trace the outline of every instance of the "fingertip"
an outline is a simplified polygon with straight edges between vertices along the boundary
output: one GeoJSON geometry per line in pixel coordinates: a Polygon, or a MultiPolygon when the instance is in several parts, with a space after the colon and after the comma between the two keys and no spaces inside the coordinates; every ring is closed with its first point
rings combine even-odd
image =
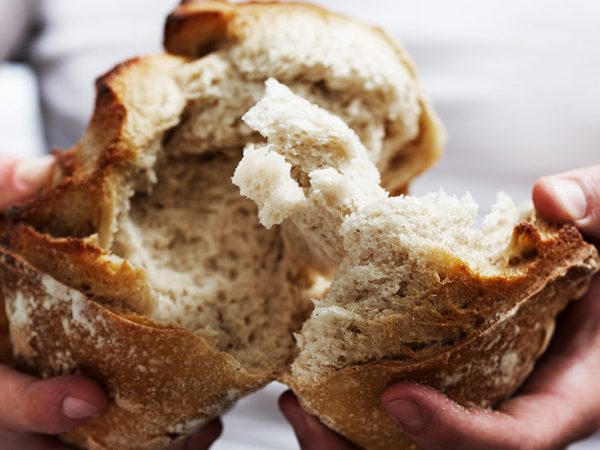
{"type": "Polygon", "coordinates": [[[291,390],[286,390],[288,391],[283,392],[279,398],[278,402],[280,409],[285,410],[297,408],[301,407],[296,396],[291,390]]]}
{"type": "Polygon", "coordinates": [[[344,438],[322,424],[318,418],[310,414],[304,410],[294,393],[290,391],[286,391],[279,397],[279,404],[281,411],[293,428],[299,442],[301,449],[306,450],[328,449],[337,450],[356,450],[355,446],[344,438]]]}
{"type": "Polygon", "coordinates": [[[533,187],[532,194],[532,198],[534,205],[540,216],[549,221],[561,222],[574,221],[578,220],[585,216],[586,210],[586,200],[585,195],[576,181],[556,176],[545,176],[536,181],[533,187]]]}
{"type": "Polygon", "coordinates": [[[216,441],[222,434],[224,429],[222,421],[218,417],[210,422],[204,427],[202,429],[198,434],[206,438],[205,440],[212,442],[216,441]]]}
{"type": "Polygon", "coordinates": [[[550,196],[550,192],[548,188],[548,182],[547,177],[540,177],[534,184],[532,190],[532,199],[534,206],[540,215],[545,218],[549,219],[553,212],[552,209],[552,200],[550,196]]]}
{"type": "Polygon", "coordinates": [[[387,413],[403,430],[413,432],[418,432],[426,427],[431,418],[431,414],[428,410],[436,410],[440,408],[448,407],[451,401],[441,394],[430,388],[422,385],[411,383],[397,383],[387,388],[384,392],[381,399],[382,407],[387,413]]]}
{"type": "Polygon", "coordinates": [[[20,187],[23,192],[33,193],[43,186],[50,177],[52,169],[55,163],[55,158],[51,155],[46,155],[44,156],[28,159],[19,160],[15,167],[13,179],[16,186],[20,187]]]}
{"type": "Polygon", "coordinates": [[[460,430],[455,424],[460,422],[460,416],[467,411],[455,402],[433,388],[419,384],[402,382],[390,386],[383,394],[381,400],[383,408],[393,421],[412,439],[426,448],[448,448],[449,443],[455,440],[460,430]]]}
{"type": "Polygon", "coordinates": [[[288,390],[281,395],[278,401],[280,409],[284,416],[292,426],[297,434],[303,434],[307,427],[307,414],[301,406],[297,398],[293,393],[294,392],[288,390]]]}
{"type": "Polygon", "coordinates": [[[182,448],[192,450],[208,450],[212,445],[221,435],[223,431],[223,425],[220,419],[216,418],[188,437],[182,448]]]}
{"type": "Polygon", "coordinates": [[[30,431],[55,434],[65,432],[75,428],[101,415],[106,409],[108,405],[108,399],[99,385],[92,380],[81,376],[68,375],[42,380],[37,380],[28,385],[23,392],[24,409],[23,413],[25,424],[30,431]]]}
{"type": "Polygon", "coordinates": [[[409,437],[424,448],[433,449],[459,448],[469,450],[484,448],[512,448],[513,444],[522,440],[521,430],[512,418],[503,414],[477,408],[467,409],[437,390],[423,385],[408,383],[398,383],[389,387],[382,396],[382,407],[409,437]]]}
{"type": "Polygon", "coordinates": [[[36,158],[24,159],[18,159],[4,155],[0,155],[0,209],[4,209],[12,206],[36,194],[50,178],[56,161],[54,157],[50,155],[36,158]]]}

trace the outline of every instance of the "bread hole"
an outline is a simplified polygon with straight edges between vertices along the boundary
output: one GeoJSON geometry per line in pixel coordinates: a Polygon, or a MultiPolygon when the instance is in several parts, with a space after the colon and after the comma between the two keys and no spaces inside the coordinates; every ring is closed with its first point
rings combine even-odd
{"type": "MultiPolygon", "coordinates": [[[[162,140],[162,146],[167,146],[172,139],[175,134],[177,127],[173,127],[165,132],[165,133],[162,140]]],[[[187,120],[187,117],[185,117],[185,112],[183,115],[182,113],[181,123],[186,120],[187,120]]]]}
{"type": "Polygon", "coordinates": [[[347,327],[347,331],[348,331],[354,334],[362,334],[362,330],[356,325],[354,324],[352,324],[347,327]]]}
{"type": "Polygon", "coordinates": [[[437,276],[440,281],[440,282],[444,282],[446,280],[447,276],[446,272],[442,271],[437,271],[437,276]]]}
{"type": "Polygon", "coordinates": [[[326,98],[331,95],[331,91],[328,86],[326,80],[322,79],[323,80],[316,81],[312,86],[312,91],[315,93],[321,94],[324,98],[326,98]]]}
{"type": "Polygon", "coordinates": [[[522,250],[520,254],[510,256],[508,262],[509,267],[514,267],[531,261],[538,256],[538,251],[535,247],[533,248],[527,248],[522,250]]]}
{"type": "Polygon", "coordinates": [[[237,214],[238,214],[243,217],[247,217],[251,215],[251,212],[249,211],[245,208],[239,208],[236,210],[237,214]]]}
{"type": "Polygon", "coordinates": [[[511,268],[530,261],[534,259],[538,256],[537,241],[539,240],[539,236],[535,230],[535,229],[532,230],[530,225],[521,223],[515,229],[509,255],[508,264],[511,268]]]}
{"type": "Polygon", "coordinates": [[[175,440],[182,436],[182,434],[181,433],[169,432],[164,434],[171,440],[175,440]]]}
{"type": "Polygon", "coordinates": [[[406,281],[402,281],[400,284],[398,289],[395,294],[396,294],[397,297],[401,298],[405,298],[407,295],[408,282],[406,281]]]}
{"type": "Polygon", "coordinates": [[[397,129],[396,124],[391,120],[387,119],[385,120],[384,129],[384,135],[387,140],[389,137],[397,134],[397,129]]]}
{"type": "Polygon", "coordinates": [[[211,271],[217,271],[218,269],[218,264],[217,257],[213,257],[215,256],[208,258],[206,261],[206,267],[211,271]]]}
{"type": "Polygon", "coordinates": [[[482,327],[485,323],[486,321],[484,317],[482,316],[477,316],[474,321],[473,323],[473,327],[477,329],[482,327]]]}
{"type": "Polygon", "coordinates": [[[411,351],[416,352],[417,352],[431,346],[436,342],[434,341],[424,341],[422,342],[412,342],[405,344],[411,351]]]}

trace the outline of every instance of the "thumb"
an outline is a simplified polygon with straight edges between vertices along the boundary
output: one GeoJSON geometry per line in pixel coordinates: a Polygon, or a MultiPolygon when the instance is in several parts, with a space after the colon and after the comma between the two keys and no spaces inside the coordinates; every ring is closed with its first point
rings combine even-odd
{"type": "Polygon", "coordinates": [[[0,210],[5,209],[35,194],[50,176],[55,157],[50,156],[28,159],[17,159],[4,155],[0,155],[0,210]]]}
{"type": "Polygon", "coordinates": [[[520,396],[505,402],[497,412],[476,408],[468,409],[459,405],[435,390],[424,386],[405,383],[399,383],[388,388],[381,399],[385,410],[400,426],[407,435],[426,450],[458,449],[463,450],[506,450],[527,448],[534,449],[560,448],[566,442],[585,437],[591,432],[586,421],[581,420],[571,403],[557,394],[539,393],[520,396]]]}
{"type": "Polygon", "coordinates": [[[540,178],[535,184],[532,195],[534,203],[540,215],[545,218],[552,221],[573,221],[581,231],[591,237],[600,238],[600,165],[540,178]]]}
{"type": "Polygon", "coordinates": [[[504,450],[520,448],[515,443],[517,423],[510,417],[506,417],[497,413],[478,410],[469,410],[452,401],[439,392],[425,386],[401,383],[392,386],[386,390],[382,398],[382,403],[385,410],[410,438],[426,450],[441,450],[445,449],[476,450],[482,449],[493,450],[504,450]]]}
{"type": "Polygon", "coordinates": [[[66,375],[58,377],[40,380],[18,372],[6,366],[0,365],[0,430],[6,431],[54,434],[64,432],[80,426],[87,421],[100,415],[107,408],[107,400],[105,395],[97,384],[91,380],[78,376],[66,375]]]}

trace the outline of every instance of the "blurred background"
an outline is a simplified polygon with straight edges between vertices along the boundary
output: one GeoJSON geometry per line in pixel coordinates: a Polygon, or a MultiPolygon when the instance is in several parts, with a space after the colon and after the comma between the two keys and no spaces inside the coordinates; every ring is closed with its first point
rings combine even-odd
{"type": "MultiPolygon", "coordinates": [[[[382,27],[403,42],[416,63],[421,80],[447,128],[449,137],[446,153],[438,165],[415,182],[411,192],[419,195],[440,188],[457,195],[469,191],[485,211],[494,200],[496,191],[504,190],[518,201],[528,201],[533,181],[542,175],[600,163],[600,2],[585,0],[485,0],[426,0],[422,1],[392,0],[325,0],[317,3],[382,27]]],[[[161,51],[163,20],[177,2],[173,0],[0,0],[0,99],[0,151],[22,157],[42,154],[51,149],[69,148],[81,134],[92,111],[95,78],[128,57],[161,51]]],[[[276,408],[276,400],[283,387],[275,385],[240,403],[225,418],[225,434],[215,449],[297,449],[295,439],[276,408]]],[[[600,439],[572,446],[578,450],[600,448],[600,439]]]]}

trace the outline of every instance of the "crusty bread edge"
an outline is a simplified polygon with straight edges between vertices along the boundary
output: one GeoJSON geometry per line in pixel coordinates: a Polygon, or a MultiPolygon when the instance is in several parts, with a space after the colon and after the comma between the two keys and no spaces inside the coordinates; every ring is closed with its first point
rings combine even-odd
{"type": "MultiPolygon", "coordinates": [[[[46,376],[68,373],[80,373],[96,380],[106,389],[111,399],[108,413],[63,436],[66,441],[81,448],[104,450],[119,448],[138,449],[158,449],[163,448],[219,414],[237,399],[263,386],[271,380],[273,376],[248,374],[229,354],[214,350],[201,336],[177,327],[159,324],[136,314],[117,314],[53,278],[6,249],[0,248],[0,282],[10,321],[10,335],[21,368],[46,376]]],[[[96,265],[85,255],[73,254],[74,270],[99,270],[98,276],[107,277],[111,269],[105,263],[96,265]]],[[[54,245],[51,238],[43,237],[49,247],[54,245]]],[[[113,271],[120,276],[116,266],[113,271]]],[[[132,289],[131,296],[138,294],[132,289]]]]}
{"type": "MultiPolygon", "coordinates": [[[[594,274],[600,266],[600,258],[596,249],[585,241],[573,225],[564,225],[550,240],[537,242],[539,254],[530,264],[526,273],[512,280],[488,280],[494,282],[500,281],[508,285],[507,295],[518,295],[512,309],[505,311],[486,329],[449,350],[425,360],[414,362],[392,360],[376,361],[352,365],[309,380],[297,378],[289,374],[281,379],[291,387],[307,410],[316,415],[326,424],[363,448],[371,450],[405,450],[418,448],[384,412],[379,402],[383,391],[393,382],[408,381],[426,384],[443,392],[460,404],[471,406],[493,407],[514,393],[532,371],[536,360],[545,350],[553,333],[556,316],[572,301],[585,293],[594,274]]],[[[472,285],[464,288],[477,288],[477,283],[486,282],[485,277],[474,276],[472,285]]],[[[532,227],[515,227],[515,233],[531,233],[532,227]]]]}
{"type": "MultiPolygon", "coordinates": [[[[231,25],[236,15],[241,15],[250,13],[259,14],[262,8],[295,8],[316,13],[323,16],[361,23],[340,13],[331,12],[311,3],[270,1],[264,2],[248,2],[237,4],[232,4],[225,1],[210,0],[208,1],[185,1],[167,18],[164,37],[164,45],[167,51],[173,54],[191,57],[199,57],[215,49],[236,41],[245,31],[240,29],[234,29],[231,25]]],[[[419,102],[421,109],[421,116],[419,122],[419,135],[413,140],[396,151],[396,156],[391,157],[387,167],[382,168],[382,184],[394,195],[407,192],[409,184],[413,179],[435,163],[441,154],[446,141],[446,132],[438,116],[418,80],[414,64],[400,44],[381,28],[364,24],[365,28],[382,37],[396,53],[398,58],[407,69],[419,89],[419,102]]]]}

